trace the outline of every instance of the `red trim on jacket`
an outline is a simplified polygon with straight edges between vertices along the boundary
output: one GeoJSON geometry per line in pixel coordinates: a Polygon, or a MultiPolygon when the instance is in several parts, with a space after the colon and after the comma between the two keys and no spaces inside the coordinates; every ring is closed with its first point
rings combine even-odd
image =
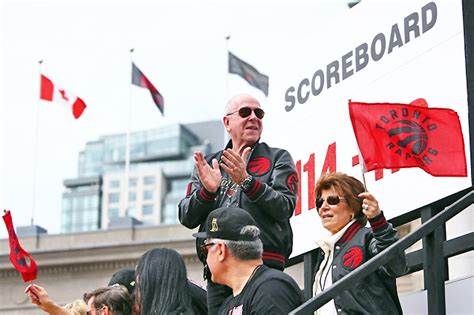
{"type": "Polygon", "coordinates": [[[209,192],[203,188],[201,188],[198,193],[198,196],[204,201],[209,202],[214,201],[215,198],[217,194],[213,194],[209,192]]]}
{"type": "Polygon", "coordinates": [[[262,186],[259,180],[254,178],[254,181],[252,186],[248,193],[247,191],[246,194],[250,199],[254,199],[258,194],[261,191],[262,187],[262,186]]]}
{"type": "Polygon", "coordinates": [[[369,222],[369,223],[374,231],[381,229],[383,227],[388,224],[385,217],[384,217],[383,213],[380,213],[378,216],[368,220],[369,222]]]}
{"type": "Polygon", "coordinates": [[[283,255],[275,253],[269,252],[263,252],[262,255],[262,259],[273,260],[279,261],[283,263],[285,263],[285,257],[283,255]]]}
{"type": "Polygon", "coordinates": [[[347,229],[343,235],[336,244],[342,244],[347,242],[350,241],[357,231],[363,227],[363,224],[360,222],[356,221],[347,229]]]}

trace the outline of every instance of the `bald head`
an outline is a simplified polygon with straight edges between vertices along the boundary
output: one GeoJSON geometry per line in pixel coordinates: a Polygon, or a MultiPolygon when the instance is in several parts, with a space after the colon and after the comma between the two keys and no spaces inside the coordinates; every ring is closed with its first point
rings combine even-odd
{"type": "Polygon", "coordinates": [[[260,107],[260,102],[253,96],[249,94],[238,94],[234,96],[226,103],[225,110],[224,115],[225,115],[239,108],[242,103],[246,102],[253,103],[257,103],[260,107]]]}

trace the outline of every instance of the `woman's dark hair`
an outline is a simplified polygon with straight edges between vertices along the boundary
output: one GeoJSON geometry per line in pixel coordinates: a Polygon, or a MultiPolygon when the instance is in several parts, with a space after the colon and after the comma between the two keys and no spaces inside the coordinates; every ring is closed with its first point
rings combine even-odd
{"type": "Polygon", "coordinates": [[[367,218],[362,210],[362,199],[358,198],[359,194],[365,191],[364,185],[357,179],[344,173],[338,172],[327,174],[323,174],[318,180],[316,184],[315,191],[316,198],[320,197],[323,190],[334,188],[338,193],[342,195],[350,207],[354,212],[355,219],[365,225],[367,222],[367,218]]]}
{"type": "Polygon", "coordinates": [[[138,292],[135,292],[136,299],[139,305],[140,310],[140,314],[193,314],[190,294],[189,294],[186,268],[183,260],[179,253],[172,249],[164,248],[158,248],[147,251],[141,258],[136,269],[137,285],[138,292]]]}

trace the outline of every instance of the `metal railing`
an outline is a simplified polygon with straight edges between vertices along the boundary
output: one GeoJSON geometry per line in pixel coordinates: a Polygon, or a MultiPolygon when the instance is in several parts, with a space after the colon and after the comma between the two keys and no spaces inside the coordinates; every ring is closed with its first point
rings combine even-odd
{"type": "Polygon", "coordinates": [[[428,314],[445,314],[446,310],[445,299],[445,289],[444,282],[449,279],[448,272],[448,258],[474,249],[474,232],[446,241],[446,234],[445,223],[450,219],[474,203],[474,192],[472,187],[464,190],[406,214],[389,220],[396,227],[420,218],[423,224],[395,243],[325,290],[316,296],[312,298],[312,276],[315,265],[316,250],[308,252],[290,260],[288,266],[304,261],[304,294],[309,300],[294,310],[289,314],[311,314],[344,291],[388,262],[394,255],[405,250],[421,239],[423,239],[423,248],[414,252],[408,253],[406,257],[409,268],[409,274],[423,269],[428,302],[428,314]]]}

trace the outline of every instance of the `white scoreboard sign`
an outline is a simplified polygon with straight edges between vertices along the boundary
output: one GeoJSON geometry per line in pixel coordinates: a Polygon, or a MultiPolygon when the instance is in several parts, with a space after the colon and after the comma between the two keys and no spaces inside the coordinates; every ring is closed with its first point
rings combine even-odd
{"type": "Polygon", "coordinates": [[[383,0],[364,0],[326,28],[313,31],[304,41],[285,46],[277,53],[282,61],[277,70],[269,74],[270,80],[270,96],[265,109],[267,113],[262,140],[273,146],[287,149],[292,155],[299,171],[301,188],[297,207],[291,220],[294,232],[294,256],[312,249],[316,246],[314,241],[326,233],[320,223],[315,207],[314,185],[321,173],[336,171],[345,172],[362,180],[361,169],[357,162],[358,150],[348,112],[348,101],[406,103],[423,97],[430,107],[451,108],[459,114],[463,131],[468,171],[468,177],[434,177],[417,168],[403,169],[393,172],[387,169],[369,172],[366,176],[368,189],[376,196],[386,216],[390,218],[410,211],[463,189],[471,186],[470,169],[468,115],[462,7],[462,0],[407,0],[403,1],[383,0]]]}

